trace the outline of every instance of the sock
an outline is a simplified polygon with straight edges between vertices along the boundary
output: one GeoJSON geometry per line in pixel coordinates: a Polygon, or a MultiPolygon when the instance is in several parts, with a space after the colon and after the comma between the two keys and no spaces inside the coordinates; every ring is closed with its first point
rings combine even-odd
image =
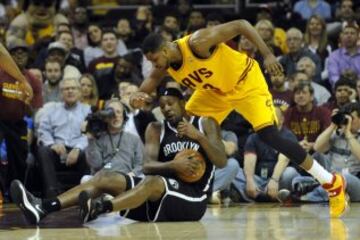
{"type": "Polygon", "coordinates": [[[108,213],[113,211],[113,206],[111,201],[107,200],[106,200],[102,202],[103,207],[102,212],[103,213],[108,213]]]}
{"type": "Polygon", "coordinates": [[[44,199],[42,203],[42,208],[48,213],[58,211],[61,209],[61,205],[59,199],[57,198],[54,198],[50,199],[44,199]]]}
{"type": "Polygon", "coordinates": [[[331,184],[333,179],[333,175],[326,170],[314,159],[313,164],[309,170],[306,171],[309,173],[321,183],[319,184],[326,184],[324,183],[331,184]]]}

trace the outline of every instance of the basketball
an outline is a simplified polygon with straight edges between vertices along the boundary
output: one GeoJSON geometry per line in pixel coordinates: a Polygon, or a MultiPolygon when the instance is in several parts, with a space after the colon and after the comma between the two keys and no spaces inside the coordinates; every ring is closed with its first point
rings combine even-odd
{"type": "Polygon", "coordinates": [[[198,168],[195,174],[191,174],[188,172],[178,172],[177,175],[182,181],[190,183],[198,181],[203,176],[205,172],[206,166],[205,160],[201,153],[200,153],[197,151],[190,149],[186,149],[176,154],[175,159],[180,157],[184,157],[191,156],[195,159],[200,163],[198,168]]]}

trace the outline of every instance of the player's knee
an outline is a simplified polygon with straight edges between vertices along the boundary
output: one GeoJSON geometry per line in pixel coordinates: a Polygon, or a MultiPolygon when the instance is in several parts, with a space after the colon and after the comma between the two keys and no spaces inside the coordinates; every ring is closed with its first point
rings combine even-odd
{"type": "Polygon", "coordinates": [[[160,176],[148,176],[143,180],[143,184],[146,189],[154,193],[158,193],[161,194],[164,190],[164,185],[163,181],[160,176]]]}
{"type": "Polygon", "coordinates": [[[116,175],[119,173],[116,173],[108,171],[107,171],[104,170],[100,171],[95,174],[94,178],[92,178],[92,181],[96,183],[104,183],[111,182],[112,178],[113,180],[114,175],[116,175]]]}

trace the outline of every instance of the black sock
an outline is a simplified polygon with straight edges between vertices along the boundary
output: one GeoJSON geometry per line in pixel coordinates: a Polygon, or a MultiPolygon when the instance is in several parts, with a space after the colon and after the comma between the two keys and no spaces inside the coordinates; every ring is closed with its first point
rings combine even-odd
{"type": "Polygon", "coordinates": [[[102,213],[108,213],[113,211],[113,206],[111,201],[107,200],[106,200],[102,202],[103,207],[102,209],[102,213]]]}
{"type": "Polygon", "coordinates": [[[42,203],[42,208],[48,213],[58,211],[61,209],[61,205],[59,199],[57,198],[53,198],[49,199],[44,199],[42,203]]]}

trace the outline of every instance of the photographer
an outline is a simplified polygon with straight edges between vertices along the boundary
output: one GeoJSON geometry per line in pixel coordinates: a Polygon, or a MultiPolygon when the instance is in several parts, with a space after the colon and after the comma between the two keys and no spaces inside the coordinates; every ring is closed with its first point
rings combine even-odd
{"type": "MultiPolygon", "coordinates": [[[[330,157],[332,170],[337,171],[341,171],[347,182],[347,191],[350,197],[351,201],[360,201],[360,122],[360,103],[348,103],[340,109],[334,109],[332,117],[332,122],[326,130],[320,134],[315,143],[314,148],[317,151],[323,153],[328,152],[328,156],[330,157]]],[[[326,197],[325,190],[323,195],[326,197]]]]}
{"type": "Polygon", "coordinates": [[[119,172],[136,176],[142,173],[143,153],[143,145],[139,137],[127,132],[123,131],[123,127],[126,120],[126,113],[123,104],[117,99],[112,99],[106,102],[104,110],[88,115],[87,133],[89,145],[85,150],[86,158],[93,174],[102,169],[119,172]],[[100,122],[104,122],[104,126],[102,127],[100,122]]]}

